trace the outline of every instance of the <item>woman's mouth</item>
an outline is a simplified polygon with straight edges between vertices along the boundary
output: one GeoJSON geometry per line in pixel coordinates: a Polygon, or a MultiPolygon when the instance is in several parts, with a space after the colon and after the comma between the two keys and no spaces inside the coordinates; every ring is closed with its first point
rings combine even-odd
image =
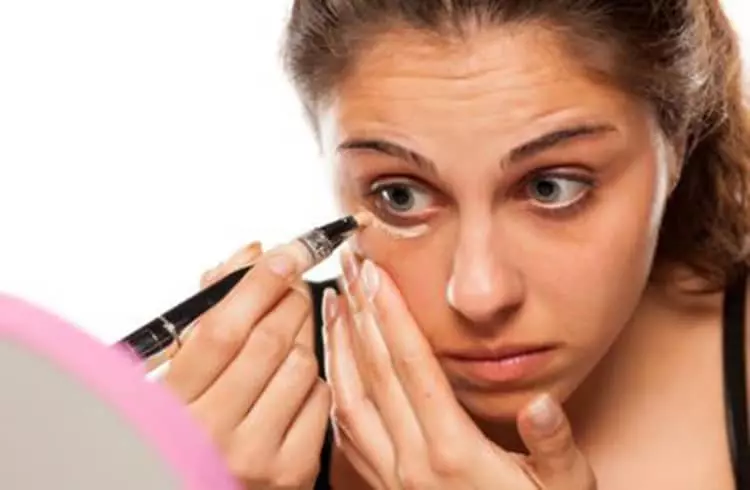
{"type": "Polygon", "coordinates": [[[533,378],[539,375],[554,357],[557,346],[547,344],[545,345],[524,345],[506,346],[496,349],[454,351],[441,354],[440,359],[448,370],[476,384],[483,386],[513,383],[533,378]]]}

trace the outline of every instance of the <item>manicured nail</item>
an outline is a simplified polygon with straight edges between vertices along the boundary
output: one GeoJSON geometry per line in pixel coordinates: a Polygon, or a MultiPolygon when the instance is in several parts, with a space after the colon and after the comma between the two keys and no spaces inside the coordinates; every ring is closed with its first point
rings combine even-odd
{"type": "Polygon", "coordinates": [[[533,401],[528,410],[529,415],[537,431],[542,435],[551,435],[563,421],[564,416],[560,408],[552,399],[549,395],[545,394],[533,401]]]}
{"type": "Polygon", "coordinates": [[[362,284],[365,295],[370,301],[374,298],[378,290],[380,282],[379,272],[376,266],[369,260],[365,260],[362,269],[362,284]]]}
{"type": "Polygon", "coordinates": [[[325,324],[329,329],[335,319],[336,319],[338,312],[338,296],[332,287],[328,287],[324,290],[323,297],[323,308],[325,324]]]}
{"type": "Polygon", "coordinates": [[[296,271],[295,263],[293,258],[283,254],[279,254],[269,258],[268,262],[268,266],[271,271],[277,275],[285,278],[290,276],[296,271]]]}
{"type": "Polygon", "coordinates": [[[251,260],[255,259],[263,253],[262,243],[255,241],[257,242],[253,242],[246,247],[246,250],[251,260]]]}
{"type": "Polygon", "coordinates": [[[342,262],[343,270],[347,288],[349,288],[353,285],[357,278],[358,269],[356,261],[351,251],[347,249],[343,249],[341,253],[342,262]]]}

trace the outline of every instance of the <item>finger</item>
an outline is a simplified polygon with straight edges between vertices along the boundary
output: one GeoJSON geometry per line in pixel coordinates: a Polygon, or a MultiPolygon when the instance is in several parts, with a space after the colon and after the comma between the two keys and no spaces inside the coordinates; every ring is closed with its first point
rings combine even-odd
{"type": "Polygon", "coordinates": [[[259,241],[254,241],[234,252],[232,256],[226,261],[221,263],[217,266],[205,272],[201,278],[201,288],[205,288],[209,286],[230,273],[240,268],[251,264],[262,255],[262,245],[259,241]]]}
{"type": "MultiPolygon", "coordinates": [[[[228,261],[220,263],[214,268],[204,272],[200,280],[200,289],[204,289],[212,285],[235,270],[247,265],[253,264],[262,254],[262,244],[256,241],[238,250],[228,261]]],[[[194,321],[181,333],[180,338],[183,343],[187,341],[198,322],[194,321]]]]}
{"type": "Polygon", "coordinates": [[[309,265],[309,256],[301,244],[295,243],[279,247],[265,254],[219,304],[206,312],[199,320],[199,328],[195,328],[190,337],[172,360],[166,381],[182,399],[191,402],[213,382],[239,352],[254,325],[289,291],[290,285],[309,265]]]}
{"type": "Polygon", "coordinates": [[[317,381],[317,363],[314,352],[302,346],[295,345],[285,360],[239,426],[237,431],[265,441],[264,446],[266,450],[275,452],[281,447],[284,436],[294,420],[317,381]]]}
{"type": "Polygon", "coordinates": [[[349,310],[353,314],[361,310],[362,305],[355,290],[361,267],[361,262],[354,254],[348,246],[346,245],[341,247],[340,256],[341,267],[343,272],[342,289],[344,298],[347,302],[349,310]]]}
{"type": "MultiPolygon", "coordinates": [[[[390,355],[377,326],[378,319],[372,305],[363,297],[359,281],[351,281],[351,276],[347,278],[348,284],[347,293],[354,298],[350,303],[361,309],[350,316],[354,327],[346,330],[351,333],[351,343],[355,346],[354,350],[357,354],[357,365],[367,391],[381,417],[394,446],[397,461],[408,454],[412,464],[419,464],[414,454],[426,454],[427,446],[419,423],[409,400],[392,366],[390,355]]],[[[349,270],[357,273],[356,266],[350,264],[349,270]]],[[[344,260],[352,260],[348,253],[344,252],[344,260]]]]}
{"type": "MultiPolygon", "coordinates": [[[[314,315],[311,314],[306,317],[304,322],[295,339],[295,343],[306,346],[312,350],[316,350],[316,339],[318,328],[316,324],[314,315]]],[[[307,302],[312,308],[313,300],[309,284],[303,280],[301,280],[292,284],[291,288],[296,290],[309,300],[307,302]]]]}
{"type": "MultiPolygon", "coordinates": [[[[280,448],[278,455],[279,472],[288,471],[297,467],[303,474],[293,478],[298,481],[313,481],[319,472],[319,459],[328,424],[331,401],[331,396],[329,388],[322,380],[318,379],[304,404],[286,433],[280,448]]],[[[256,437],[251,428],[247,430],[248,437],[256,437]]]]}
{"type": "Polygon", "coordinates": [[[218,265],[212,268],[207,270],[201,275],[200,282],[200,288],[204,289],[214,283],[217,279],[221,268],[224,263],[219,263],[218,265]]]}
{"type": "Polygon", "coordinates": [[[377,322],[368,323],[371,328],[365,330],[371,335],[368,344],[369,352],[375,352],[374,346],[380,345],[379,351],[389,353],[393,370],[415,414],[430,448],[443,447],[472,433],[481,437],[480,432],[457,402],[451,387],[429,345],[390,278],[372,262],[368,260],[363,264],[356,287],[361,302],[366,302],[377,314],[377,322]]]}
{"type": "Polygon", "coordinates": [[[225,261],[217,271],[217,275],[216,280],[220,279],[233,272],[241,268],[254,263],[263,255],[262,243],[255,241],[235,251],[230,258],[225,261]]]}
{"type": "Polygon", "coordinates": [[[367,397],[361,381],[351,344],[349,330],[344,323],[347,321],[348,310],[344,301],[336,296],[332,289],[327,289],[324,293],[324,306],[323,304],[325,330],[326,370],[333,396],[333,425],[348,435],[349,442],[377,473],[384,478],[393,474],[395,467],[395,457],[392,443],[379,414],[373,404],[367,397]]]}
{"type": "MultiPolygon", "coordinates": [[[[295,340],[307,317],[311,316],[311,307],[308,297],[295,290],[290,290],[284,298],[266,316],[261,319],[246,341],[240,352],[225,370],[196,402],[196,410],[201,410],[220,420],[223,427],[235,427],[247,414],[282,364],[286,362],[295,343],[295,340]]],[[[297,352],[292,361],[304,366],[306,359],[299,359],[301,352],[297,352]]],[[[313,367],[313,380],[318,371],[313,367]]],[[[316,363],[313,355],[312,362],[316,363]]]]}
{"type": "Polygon", "coordinates": [[[398,488],[394,486],[392,487],[385,485],[378,472],[361,453],[348,434],[337,425],[333,424],[333,431],[336,446],[340,449],[343,455],[360,476],[373,488],[377,490],[392,488],[398,488]]]}
{"type": "Polygon", "coordinates": [[[569,422],[562,409],[550,396],[545,394],[538,397],[519,413],[518,428],[523,441],[530,453],[530,458],[536,475],[545,486],[551,488],[563,488],[590,489],[595,488],[595,477],[585,457],[576,446],[569,422]]]}
{"type": "Polygon", "coordinates": [[[365,402],[369,402],[356,360],[357,357],[349,334],[349,330],[345,324],[348,320],[350,310],[343,298],[339,297],[332,288],[326,288],[323,295],[323,328],[325,352],[326,373],[334,391],[334,395],[339,397],[340,406],[356,406],[365,402]]]}

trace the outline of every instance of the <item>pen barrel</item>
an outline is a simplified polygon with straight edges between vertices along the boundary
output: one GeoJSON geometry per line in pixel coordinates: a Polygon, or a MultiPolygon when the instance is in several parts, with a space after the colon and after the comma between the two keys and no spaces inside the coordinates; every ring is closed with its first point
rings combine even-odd
{"type": "Polygon", "coordinates": [[[253,266],[248,266],[235,271],[158,317],[122,339],[119,344],[125,348],[132,354],[143,360],[148,370],[154,369],[171,358],[179,350],[181,336],[193,321],[221,301],[253,266]]]}
{"type": "Polygon", "coordinates": [[[297,240],[306,248],[312,259],[312,264],[318,264],[330,256],[339,244],[335,242],[320,229],[315,229],[307,233],[298,237],[297,240]]]}
{"type": "MultiPolygon", "coordinates": [[[[149,370],[172,358],[179,349],[181,336],[190,325],[203,314],[222,300],[253,266],[248,266],[231,273],[122,339],[119,343],[136,356],[144,361],[149,370]]],[[[360,225],[354,217],[348,216],[312,230],[297,237],[296,242],[302,245],[309,256],[301,260],[307,263],[305,269],[315,266],[332,255],[333,251],[360,225]]],[[[297,245],[291,250],[296,250],[298,254],[303,253],[297,245]]]]}
{"type": "Polygon", "coordinates": [[[168,360],[175,354],[179,347],[179,338],[177,333],[171,328],[169,323],[162,318],[158,318],[129,335],[121,340],[120,344],[125,346],[130,352],[142,360],[148,370],[154,369],[168,360]]]}

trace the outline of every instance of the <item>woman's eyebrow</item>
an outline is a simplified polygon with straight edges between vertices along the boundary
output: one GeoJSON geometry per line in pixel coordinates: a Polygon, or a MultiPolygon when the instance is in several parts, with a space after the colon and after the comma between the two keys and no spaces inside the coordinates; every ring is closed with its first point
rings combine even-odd
{"type": "MultiPolygon", "coordinates": [[[[533,156],[575,139],[617,131],[615,127],[609,124],[583,124],[563,128],[551,131],[515,147],[509,152],[508,156],[501,160],[501,166],[505,166],[533,156]]],[[[354,137],[346,140],[337,147],[337,151],[356,150],[366,150],[380,153],[397,158],[414,166],[421,171],[436,177],[438,176],[437,168],[434,162],[422,155],[399,144],[376,138],[358,138],[354,137]]]]}
{"type": "Polygon", "coordinates": [[[563,128],[551,131],[522,144],[510,151],[507,157],[502,160],[501,165],[505,166],[530,157],[537,155],[554,147],[573,140],[589,136],[602,134],[616,131],[615,126],[608,124],[584,124],[563,128]]]}
{"type": "Polygon", "coordinates": [[[398,144],[380,139],[368,138],[352,138],[345,141],[338,146],[338,151],[351,150],[366,150],[373,151],[397,158],[405,162],[413,165],[420,170],[435,177],[438,177],[437,167],[432,161],[416,152],[398,144]]]}

